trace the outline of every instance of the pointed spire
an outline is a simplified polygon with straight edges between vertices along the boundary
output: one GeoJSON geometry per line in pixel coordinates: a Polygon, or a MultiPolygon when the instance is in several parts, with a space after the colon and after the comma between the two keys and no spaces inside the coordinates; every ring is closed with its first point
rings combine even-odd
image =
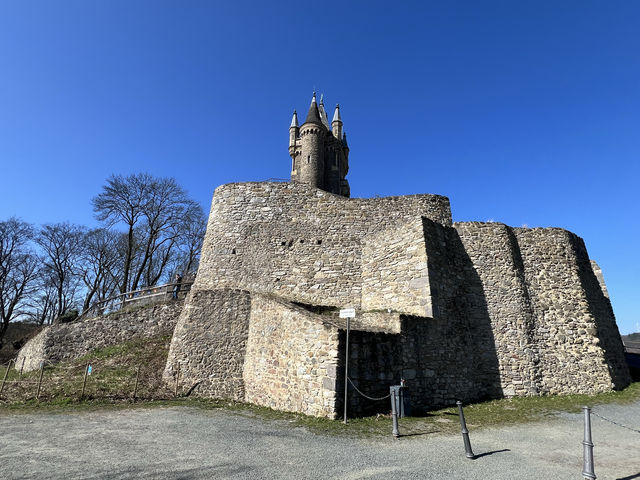
{"type": "Polygon", "coordinates": [[[323,94],[321,94],[321,97],[319,107],[319,112],[321,120],[323,124],[327,129],[331,129],[330,128],[328,120],[328,117],[324,107],[323,98],[323,94]]]}
{"type": "Polygon", "coordinates": [[[348,146],[347,139],[346,131],[345,133],[344,131],[342,141],[344,145],[344,146],[348,146]]]}
{"type": "Polygon", "coordinates": [[[334,114],[332,121],[332,123],[336,121],[342,121],[341,118],[339,108],[339,104],[336,104],[336,106],[334,114]]]}
{"type": "Polygon", "coordinates": [[[306,118],[304,123],[312,123],[320,125],[323,125],[320,115],[317,103],[316,102],[316,94],[314,91],[311,104],[306,118]]]}
{"type": "Polygon", "coordinates": [[[296,110],[294,110],[292,119],[291,123],[290,128],[296,128],[299,126],[298,123],[298,119],[296,110]]]}

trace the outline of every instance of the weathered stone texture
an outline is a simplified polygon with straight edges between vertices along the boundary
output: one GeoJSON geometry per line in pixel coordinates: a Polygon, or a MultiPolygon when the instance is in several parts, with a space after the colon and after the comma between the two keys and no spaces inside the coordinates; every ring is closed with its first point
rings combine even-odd
{"type": "Polygon", "coordinates": [[[609,295],[604,278],[603,273],[599,265],[593,260],[590,261],[592,270],[595,275],[604,296],[609,300],[609,295]]]}
{"type": "Polygon", "coordinates": [[[427,254],[421,217],[414,217],[412,220],[383,230],[376,234],[366,236],[363,241],[362,258],[362,310],[389,309],[407,314],[428,317],[432,317],[431,291],[429,281],[427,254]]]}
{"type": "MultiPolygon", "coordinates": [[[[232,397],[282,409],[330,416],[342,408],[345,324],[330,307],[356,307],[358,315],[352,325],[351,349],[352,379],[357,387],[374,397],[388,394],[388,386],[406,378],[417,409],[487,397],[535,395],[550,393],[591,393],[625,386],[629,382],[611,306],[596,278],[581,239],[561,229],[515,229],[499,223],[462,222],[452,226],[447,199],[431,196],[362,200],[350,200],[302,185],[264,183],[224,185],[216,190],[195,291],[209,296],[208,290],[231,287],[251,291],[251,307],[239,317],[241,326],[233,329],[234,338],[247,344],[242,383],[239,368],[241,346],[233,349],[233,377],[238,383],[232,397]],[[329,375],[314,365],[333,364],[340,362],[336,375],[329,375]]],[[[191,337],[176,337],[173,342],[185,344],[184,360],[199,363],[200,369],[188,374],[192,381],[208,376],[226,376],[229,349],[217,347],[203,355],[208,345],[226,345],[227,338],[199,336],[202,313],[186,306],[184,320],[194,325],[191,337]]],[[[367,414],[386,406],[350,394],[350,411],[367,414]]],[[[207,390],[215,396],[228,395],[220,386],[207,390]]],[[[203,312],[217,309],[212,305],[204,305],[203,312]]],[[[189,302],[199,305],[196,294],[189,302]]]]}
{"type": "Polygon", "coordinates": [[[420,195],[374,199],[348,199],[300,184],[260,183],[227,184],[217,188],[214,197],[197,278],[193,288],[201,290],[226,287],[247,289],[253,292],[273,294],[295,301],[319,305],[361,306],[361,285],[362,239],[367,235],[420,216],[424,216],[447,225],[451,224],[450,206],[447,198],[434,195],[420,195]]]}
{"type": "Polygon", "coordinates": [[[338,329],[324,317],[275,299],[259,295],[253,295],[251,307],[251,317],[244,369],[245,401],[281,410],[299,412],[315,416],[336,417],[336,369],[338,361],[338,329]]]}
{"type": "MultiPolygon", "coordinates": [[[[504,224],[494,223],[465,222],[454,224],[463,246],[479,278],[481,289],[478,293],[481,297],[487,320],[491,327],[492,337],[485,340],[492,345],[500,373],[500,389],[505,396],[537,394],[539,386],[538,359],[534,336],[534,313],[529,300],[519,248],[512,230],[504,224]]],[[[483,348],[483,344],[476,347],[483,348]]]]}
{"type": "Polygon", "coordinates": [[[147,338],[164,333],[170,333],[175,326],[183,305],[183,301],[173,301],[166,303],[140,308],[118,311],[102,317],[92,318],[70,323],[56,324],[46,327],[20,350],[15,364],[21,366],[24,357],[24,370],[29,371],[39,368],[41,362],[54,363],[76,359],[96,349],[125,342],[137,338],[147,338]]]}
{"type": "Polygon", "coordinates": [[[625,367],[621,342],[612,310],[595,277],[582,239],[568,231],[558,228],[536,229],[514,228],[521,252],[529,295],[536,319],[535,342],[539,351],[541,379],[541,393],[594,393],[629,384],[629,374],[625,367]]]}
{"type": "Polygon", "coordinates": [[[193,388],[194,396],[211,396],[242,401],[244,397],[244,384],[242,375],[249,325],[249,317],[251,306],[251,300],[248,292],[234,289],[221,289],[204,291],[191,291],[175,329],[163,377],[167,380],[175,378],[179,365],[181,382],[189,389],[193,388]]]}

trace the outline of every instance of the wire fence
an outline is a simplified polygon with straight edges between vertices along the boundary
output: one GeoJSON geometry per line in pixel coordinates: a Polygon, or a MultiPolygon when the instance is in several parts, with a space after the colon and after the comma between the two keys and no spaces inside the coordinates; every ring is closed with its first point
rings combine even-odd
{"type": "Polygon", "coordinates": [[[144,400],[167,400],[181,396],[189,391],[189,385],[184,385],[179,372],[171,383],[164,382],[157,366],[124,364],[120,365],[104,365],[91,363],[70,365],[53,364],[44,361],[36,371],[22,372],[20,367],[11,360],[0,365],[0,402],[9,403],[35,401],[52,401],[63,402],[77,400],[107,400],[118,401],[127,400],[131,401],[144,400]]]}
{"type": "Polygon", "coordinates": [[[599,418],[604,421],[622,428],[636,433],[640,433],[640,429],[638,428],[629,427],[629,426],[619,422],[610,419],[606,417],[601,415],[596,411],[592,407],[591,412],[594,416],[599,418]]]}

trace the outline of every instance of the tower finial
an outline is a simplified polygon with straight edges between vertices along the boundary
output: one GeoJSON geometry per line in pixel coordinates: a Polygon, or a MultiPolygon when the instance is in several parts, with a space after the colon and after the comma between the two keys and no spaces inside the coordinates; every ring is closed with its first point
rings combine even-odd
{"type": "Polygon", "coordinates": [[[295,109],[294,109],[291,123],[290,128],[296,128],[299,126],[298,121],[297,113],[295,109]]]}
{"type": "Polygon", "coordinates": [[[340,121],[341,123],[341,118],[339,108],[339,104],[336,104],[336,106],[334,114],[332,121],[332,123],[336,121],[340,121]]]}

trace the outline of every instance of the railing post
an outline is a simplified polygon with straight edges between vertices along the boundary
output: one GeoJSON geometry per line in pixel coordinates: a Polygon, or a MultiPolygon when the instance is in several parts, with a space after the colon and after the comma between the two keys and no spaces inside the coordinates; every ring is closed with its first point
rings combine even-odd
{"type": "Polygon", "coordinates": [[[583,469],[582,474],[584,479],[593,480],[597,478],[594,471],[594,463],[593,450],[594,444],[592,443],[591,426],[590,417],[591,409],[586,406],[583,407],[584,417],[584,436],[582,444],[583,444],[583,469]]]}
{"type": "Polygon", "coordinates": [[[23,356],[19,373],[20,378],[21,377],[23,373],[23,370],[26,358],[27,357],[23,356]]]}
{"type": "Polygon", "coordinates": [[[461,426],[461,433],[462,433],[465,450],[465,454],[467,458],[472,459],[476,458],[472,450],[469,437],[469,432],[467,428],[462,407],[462,401],[457,401],[456,403],[458,407],[459,415],[461,426]]]}

